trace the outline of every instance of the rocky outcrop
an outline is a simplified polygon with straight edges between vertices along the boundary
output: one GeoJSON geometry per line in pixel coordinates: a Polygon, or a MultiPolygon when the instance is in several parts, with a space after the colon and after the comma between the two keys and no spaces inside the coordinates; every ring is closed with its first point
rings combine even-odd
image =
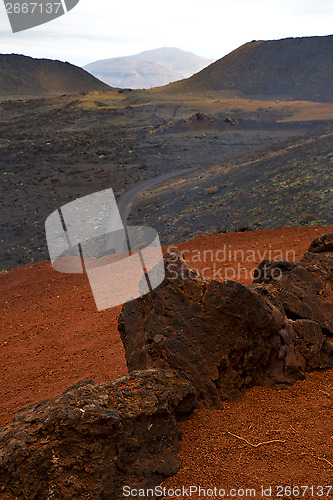
{"type": "Polygon", "coordinates": [[[332,368],[333,364],[333,344],[325,338],[319,325],[314,321],[302,319],[291,322],[295,333],[293,340],[295,347],[303,358],[304,359],[303,364],[304,368],[308,371],[316,369],[332,368]]]}
{"type": "Polygon", "coordinates": [[[257,283],[247,288],[238,283],[230,281],[223,283],[206,279],[195,270],[188,266],[180,253],[176,252],[165,257],[166,280],[147,296],[123,305],[118,327],[124,345],[127,364],[130,371],[155,367],[176,370],[196,387],[199,405],[209,407],[223,407],[223,400],[233,398],[245,388],[256,385],[283,387],[305,377],[306,371],[318,368],[333,367],[333,345],[324,337],[332,329],[332,288],[333,254],[306,253],[299,263],[283,261],[271,262],[265,261],[259,266],[256,279],[257,283]]]}
{"type": "Polygon", "coordinates": [[[83,381],[67,389],[61,396],[24,408],[17,413],[11,425],[3,429],[0,434],[0,498],[11,499],[84,499],[124,499],[122,487],[127,485],[136,488],[152,488],[167,477],[176,473],[180,466],[180,460],[177,455],[180,435],[175,416],[189,413],[193,408],[195,401],[195,392],[191,384],[170,371],[148,370],[141,372],[134,372],[108,384],[96,384],[91,381],[83,381]]]}
{"type": "Polygon", "coordinates": [[[304,377],[308,370],[333,367],[333,345],[327,338],[333,331],[332,293],[333,269],[332,234],[316,239],[299,262],[263,261],[257,269],[255,283],[249,287],[230,281],[222,283],[204,278],[199,272],[188,266],[179,252],[165,255],[164,261],[166,278],[159,287],[138,299],[124,304],[119,320],[119,329],[125,348],[127,362],[130,374],[118,380],[102,384],[84,381],[69,388],[60,396],[19,410],[11,424],[0,432],[0,498],[9,499],[122,499],[125,485],[138,490],[154,487],[179,470],[180,461],[177,455],[180,435],[176,419],[188,414],[197,406],[223,408],[223,401],[239,395],[243,389],[258,384],[282,388],[304,377]]]}
{"type": "Polygon", "coordinates": [[[249,288],[268,298],[291,320],[306,319],[318,324],[325,336],[333,337],[333,234],[328,234],[315,239],[310,246],[309,250],[297,263],[289,263],[285,261],[263,261],[258,267],[255,273],[257,284],[249,288]]]}
{"type": "Polygon", "coordinates": [[[309,248],[309,252],[312,253],[324,253],[328,252],[333,253],[333,234],[327,234],[317,237],[319,238],[314,239],[309,248]]]}

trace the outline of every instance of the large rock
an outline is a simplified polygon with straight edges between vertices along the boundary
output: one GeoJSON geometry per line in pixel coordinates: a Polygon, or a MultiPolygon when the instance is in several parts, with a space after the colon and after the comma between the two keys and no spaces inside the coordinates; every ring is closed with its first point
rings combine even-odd
{"type": "Polygon", "coordinates": [[[314,239],[309,248],[309,252],[314,253],[324,253],[328,252],[333,253],[333,234],[331,233],[329,234],[325,234],[318,237],[314,239]]]}
{"type": "Polygon", "coordinates": [[[323,334],[319,324],[313,321],[305,319],[301,319],[292,322],[295,335],[293,335],[293,341],[296,348],[304,359],[305,369],[308,371],[320,368],[321,369],[333,367],[333,344],[326,339],[323,334]]]}
{"type": "Polygon", "coordinates": [[[294,330],[294,324],[268,300],[238,283],[230,281],[223,283],[208,280],[187,265],[181,254],[177,252],[164,257],[166,278],[162,284],[148,295],[124,305],[119,318],[118,328],[125,347],[126,362],[130,371],[154,367],[178,370],[181,375],[188,378],[197,390],[199,404],[209,407],[223,407],[223,400],[232,398],[247,387],[258,384],[283,387],[305,376],[305,371],[321,365],[333,366],[333,351],[320,332],[316,330],[317,337],[311,337],[316,356],[309,354],[307,344],[301,334],[308,335],[308,330],[304,327],[294,330]]]}
{"type": "Polygon", "coordinates": [[[136,488],[154,487],[167,477],[176,473],[180,466],[180,461],[177,455],[180,435],[175,416],[191,412],[195,401],[195,392],[191,384],[170,371],[149,370],[142,372],[136,372],[115,381],[104,384],[96,384],[91,381],[83,381],[69,388],[60,396],[28,407],[19,411],[11,424],[0,432],[0,498],[11,499],[78,499],[89,498],[99,500],[124,498],[122,488],[126,485],[136,488]]]}
{"type": "Polygon", "coordinates": [[[262,261],[255,273],[255,285],[248,288],[267,297],[291,320],[306,319],[318,324],[325,336],[332,337],[333,333],[333,235],[323,235],[313,241],[309,249],[297,263],[289,263],[285,261],[262,261]]]}

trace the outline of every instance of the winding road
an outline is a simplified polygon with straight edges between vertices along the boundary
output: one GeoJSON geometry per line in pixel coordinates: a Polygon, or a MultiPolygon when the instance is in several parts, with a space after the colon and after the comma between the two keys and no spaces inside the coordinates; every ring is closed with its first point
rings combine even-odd
{"type": "Polygon", "coordinates": [[[196,169],[196,167],[191,167],[193,168],[181,169],[182,170],[168,172],[154,178],[147,180],[135,185],[121,195],[117,201],[118,211],[114,211],[107,223],[108,233],[103,251],[96,257],[99,258],[109,254],[110,250],[117,253],[125,250],[129,246],[127,229],[124,233],[119,226],[119,213],[123,225],[126,229],[127,225],[127,219],[137,198],[145,191],[155,185],[165,180],[188,173],[196,169]]]}
{"type": "Polygon", "coordinates": [[[117,201],[117,203],[121,218],[123,222],[124,226],[126,226],[128,217],[135,202],[142,193],[148,189],[159,183],[163,181],[192,171],[196,169],[196,166],[191,168],[183,169],[176,171],[172,171],[142,182],[134,186],[122,194],[117,201]]]}

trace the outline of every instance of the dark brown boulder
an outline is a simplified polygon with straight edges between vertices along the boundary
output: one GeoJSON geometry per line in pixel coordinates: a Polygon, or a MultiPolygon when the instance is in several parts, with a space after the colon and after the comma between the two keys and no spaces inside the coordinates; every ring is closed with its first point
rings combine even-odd
{"type": "MultiPolygon", "coordinates": [[[[303,353],[298,350],[295,343],[296,335],[292,322],[268,300],[238,283],[230,281],[223,283],[207,280],[196,271],[190,268],[179,253],[165,255],[164,259],[166,278],[162,284],[148,295],[124,305],[119,318],[119,331],[125,347],[126,359],[129,370],[144,369],[151,367],[176,369],[195,386],[200,404],[209,407],[223,407],[222,399],[229,399],[240,393],[244,388],[258,384],[282,387],[304,377],[305,368],[313,366],[313,362],[307,364],[303,353]]],[[[321,337],[317,342],[321,353],[322,343],[321,337]]],[[[331,366],[333,366],[333,359],[331,355],[331,366]]]]}
{"type": "Polygon", "coordinates": [[[256,269],[254,273],[253,283],[267,283],[273,280],[280,280],[284,274],[292,270],[297,264],[293,261],[281,260],[271,261],[265,258],[259,265],[256,269]]]}
{"type": "Polygon", "coordinates": [[[325,235],[318,236],[320,237],[314,239],[309,248],[309,252],[314,253],[318,253],[329,252],[333,253],[333,234],[325,234],[325,235]]]}
{"type": "Polygon", "coordinates": [[[104,384],[96,384],[91,381],[82,381],[69,388],[60,396],[22,409],[15,416],[12,424],[1,430],[0,437],[0,498],[13,499],[78,499],[89,498],[99,500],[124,498],[122,487],[128,485],[134,488],[154,487],[167,477],[176,473],[180,466],[180,460],[177,455],[180,435],[175,416],[188,413],[193,409],[195,401],[195,391],[191,384],[170,371],[148,370],[141,372],[134,372],[115,381],[104,384]]]}
{"type": "Polygon", "coordinates": [[[287,276],[280,290],[280,298],[286,315],[291,319],[307,319],[318,323],[326,335],[333,336],[333,299],[331,286],[332,280],[332,271],[333,267],[327,268],[316,256],[316,254],[308,254],[300,261],[298,266],[287,276]]]}
{"type": "Polygon", "coordinates": [[[332,243],[331,235],[323,235],[313,241],[308,252],[297,262],[288,264],[284,261],[262,261],[255,272],[254,285],[248,288],[270,299],[288,318],[293,320],[306,319],[318,323],[324,335],[333,337],[333,251],[329,251],[332,243]]]}
{"type": "Polygon", "coordinates": [[[295,347],[303,358],[304,369],[308,371],[315,369],[333,368],[333,344],[326,339],[322,333],[322,330],[318,324],[318,323],[308,320],[301,319],[292,322],[294,332],[293,339],[295,347]]]}

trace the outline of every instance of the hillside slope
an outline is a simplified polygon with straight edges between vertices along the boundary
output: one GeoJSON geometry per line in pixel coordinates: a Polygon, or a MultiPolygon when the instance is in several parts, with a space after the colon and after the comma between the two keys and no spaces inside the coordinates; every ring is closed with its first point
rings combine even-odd
{"type": "Polygon", "coordinates": [[[210,64],[212,60],[204,58],[177,48],[167,47],[145,51],[131,56],[112,58],[93,62],[85,66],[85,69],[98,78],[112,86],[127,88],[148,88],[165,85],[171,82],[191,76],[210,64]]]}
{"type": "Polygon", "coordinates": [[[226,95],[230,97],[244,97],[253,99],[282,100],[296,100],[324,102],[333,102],[333,35],[322,37],[291,38],[269,41],[252,41],[242,46],[190,78],[181,82],[177,82],[169,86],[169,91],[181,91],[202,92],[211,90],[226,91],[226,95]]]}
{"type": "Polygon", "coordinates": [[[36,59],[22,55],[12,54],[0,54],[0,99],[9,98],[42,97],[65,94],[69,94],[82,91],[105,90],[110,90],[110,87],[82,69],[69,63],[46,59],[36,59]]]}
{"type": "Polygon", "coordinates": [[[325,225],[332,224],[333,203],[332,168],[333,156],[332,149],[333,127],[331,126],[301,138],[272,146],[263,151],[249,154],[206,169],[200,169],[188,175],[187,179],[170,180],[143,194],[135,206],[131,224],[136,225],[145,224],[153,227],[158,231],[162,244],[169,244],[202,234],[226,231],[236,231],[245,228],[264,229],[282,227],[308,225],[325,225]]]}

